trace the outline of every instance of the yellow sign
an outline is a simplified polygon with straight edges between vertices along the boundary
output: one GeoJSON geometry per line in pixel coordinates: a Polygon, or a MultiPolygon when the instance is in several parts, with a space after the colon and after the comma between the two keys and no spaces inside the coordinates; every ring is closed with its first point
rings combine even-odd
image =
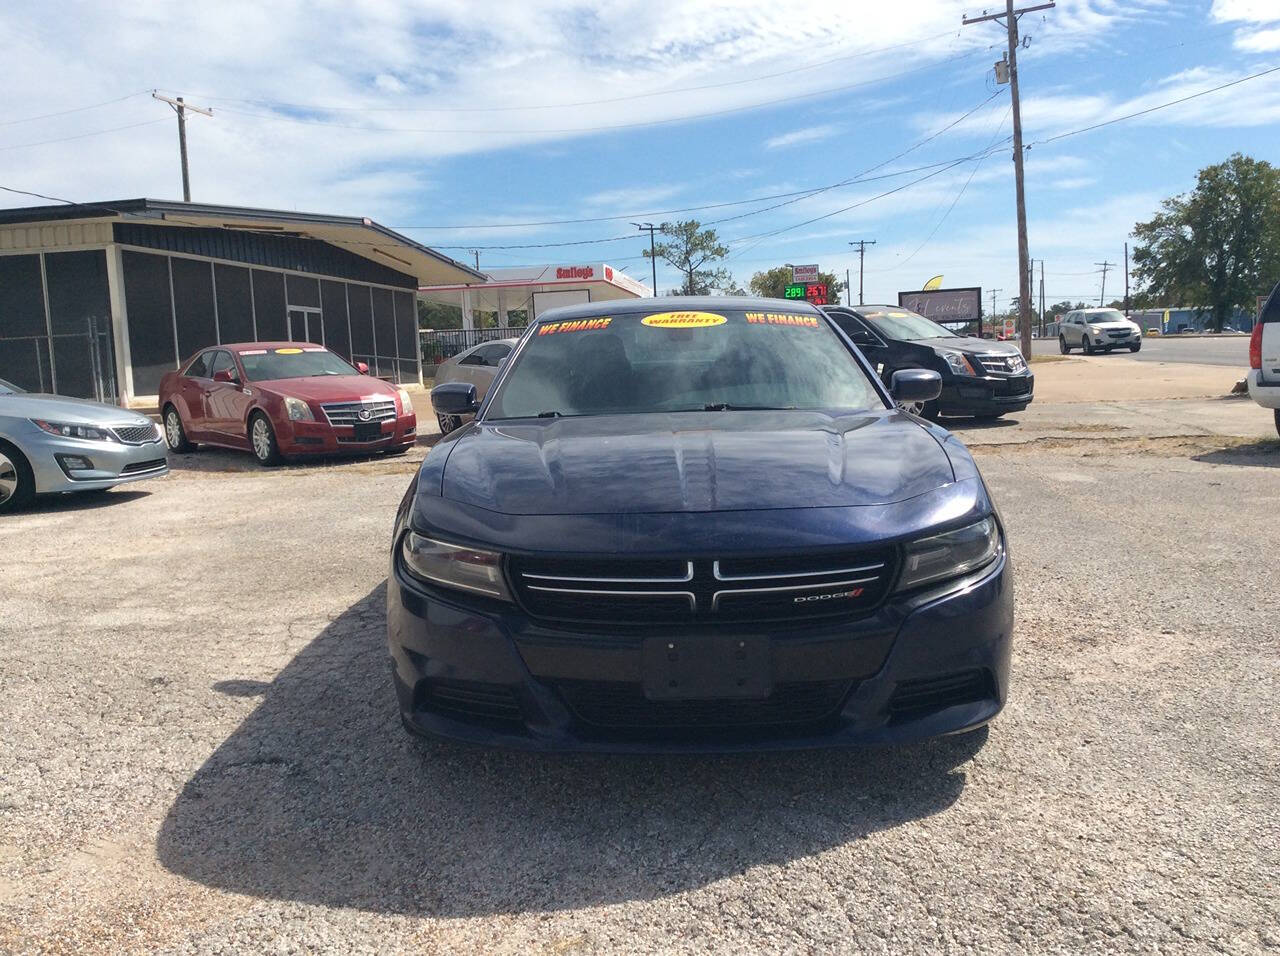
{"type": "Polygon", "coordinates": [[[276,354],[301,354],[304,350],[300,348],[277,348],[275,350],[276,354]]]}
{"type": "Polygon", "coordinates": [[[937,275],[926,282],[922,287],[924,291],[940,289],[943,279],[943,275],[937,275]]]}
{"type": "Polygon", "coordinates": [[[684,329],[716,326],[727,323],[726,317],[718,314],[704,312],[691,311],[687,312],[670,312],[651,315],[647,316],[641,320],[643,325],[651,327],[674,329],[684,329]]]}

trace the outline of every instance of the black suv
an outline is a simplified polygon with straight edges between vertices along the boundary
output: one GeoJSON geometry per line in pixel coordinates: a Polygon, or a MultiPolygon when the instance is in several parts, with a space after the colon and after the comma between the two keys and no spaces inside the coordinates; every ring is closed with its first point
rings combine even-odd
{"type": "Polygon", "coordinates": [[[904,405],[904,409],[933,420],[940,415],[967,416],[989,419],[1026,408],[1032,402],[1034,378],[1016,345],[1009,343],[958,335],[919,314],[895,305],[860,305],[856,307],[833,306],[824,309],[868,359],[886,384],[897,370],[916,368],[935,370],[943,377],[942,394],[934,401],[904,405]]]}

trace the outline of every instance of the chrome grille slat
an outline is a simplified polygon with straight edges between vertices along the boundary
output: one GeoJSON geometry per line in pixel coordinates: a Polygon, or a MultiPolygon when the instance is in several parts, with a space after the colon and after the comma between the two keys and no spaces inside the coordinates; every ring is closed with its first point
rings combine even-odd
{"type": "MultiPolygon", "coordinates": [[[[816,577],[843,574],[855,574],[869,571],[882,570],[885,566],[883,562],[858,567],[838,568],[823,570],[798,572],[734,575],[723,574],[720,567],[721,561],[713,561],[713,574],[716,580],[725,581],[735,581],[789,579],[804,577],[816,577]]],[[[820,582],[825,585],[837,582],[820,582]]]]}
{"type": "Polygon", "coordinates": [[[321,403],[321,408],[330,425],[337,426],[352,426],[358,423],[392,421],[396,419],[395,401],[389,400],[330,403],[321,403]],[[359,414],[362,409],[367,409],[371,415],[367,420],[359,418],[359,414]]]}
{"type": "Polygon", "coordinates": [[[1027,365],[1020,355],[1008,355],[1002,353],[998,354],[988,354],[974,356],[987,374],[1006,375],[1019,375],[1026,371],[1027,365]]]}
{"type": "Polygon", "coordinates": [[[646,590],[641,591],[562,588],[543,586],[527,585],[529,590],[551,593],[563,594],[605,596],[612,597],[639,597],[643,598],[662,597],[683,597],[688,599],[691,611],[696,608],[696,597],[692,592],[678,591],[646,590]]]}
{"type": "Polygon", "coordinates": [[[879,582],[880,576],[832,581],[828,581],[799,585],[747,588],[722,589],[714,593],[712,601],[712,609],[718,609],[721,597],[728,595],[744,595],[789,592],[827,588],[832,588],[879,582]]]}
{"type": "Polygon", "coordinates": [[[521,577],[525,579],[587,583],[651,584],[682,583],[691,581],[694,575],[693,562],[686,562],[686,572],[683,576],[675,577],[608,577],[553,575],[522,572],[521,577]]]}

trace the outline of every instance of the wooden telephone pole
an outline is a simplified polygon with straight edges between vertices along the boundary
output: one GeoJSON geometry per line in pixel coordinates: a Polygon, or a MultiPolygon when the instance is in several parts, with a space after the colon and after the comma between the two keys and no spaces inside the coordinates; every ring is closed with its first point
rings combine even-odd
{"type": "Polygon", "coordinates": [[[859,240],[848,242],[852,246],[857,246],[860,258],[859,265],[859,305],[863,304],[863,268],[866,246],[876,244],[876,240],[859,240]]]}
{"type": "Polygon", "coordinates": [[[191,198],[186,133],[186,111],[190,110],[208,116],[214,115],[212,109],[204,108],[185,103],[183,97],[171,98],[152,92],[153,98],[169,104],[177,113],[181,170],[184,202],[190,202],[191,198]]]}
{"type": "Polygon", "coordinates": [[[961,22],[965,25],[988,21],[1000,21],[1003,17],[1008,37],[1008,63],[1013,123],[1013,158],[1015,169],[1019,267],[1019,327],[1022,351],[1028,362],[1031,357],[1031,288],[1024,187],[1022,130],[1020,113],[1019,82],[1016,55],[1019,44],[1018,17],[1025,13],[1052,8],[1057,4],[1051,2],[1015,9],[1012,0],[1007,0],[1004,13],[988,14],[975,18],[964,17],[961,22]]]}

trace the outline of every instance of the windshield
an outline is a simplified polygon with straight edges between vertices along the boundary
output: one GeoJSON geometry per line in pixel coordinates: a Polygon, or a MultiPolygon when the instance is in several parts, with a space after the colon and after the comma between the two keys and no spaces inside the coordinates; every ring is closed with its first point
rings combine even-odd
{"type": "Polygon", "coordinates": [[[259,381],[320,376],[359,375],[355,368],[333,353],[321,347],[311,346],[240,351],[239,356],[248,380],[259,381]]]}
{"type": "Polygon", "coordinates": [[[26,391],[2,379],[0,379],[0,395],[9,394],[18,394],[26,391]]]}
{"type": "Polygon", "coordinates": [[[911,340],[956,337],[955,333],[925,317],[905,309],[898,308],[881,310],[859,308],[858,313],[866,319],[875,329],[888,338],[896,340],[911,340]]]}
{"type": "Polygon", "coordinates": [[[1086,313],[1085,318],[1088,323],[1092,324],[1122,322],[1128,321],[1123,314],[1119,310],[1109,309],[1099,311],[1086,313]]]}
{"type": "Polygon", "coordinates": [[[750,409],[853,409],[884,408],[883,401],[858,364],[825,321],[812,314],[721,310],[714,312],[691,311],[594,317],[570,321],[540,323],[530,334],[486,413],[487,419],[750,409]]]}

